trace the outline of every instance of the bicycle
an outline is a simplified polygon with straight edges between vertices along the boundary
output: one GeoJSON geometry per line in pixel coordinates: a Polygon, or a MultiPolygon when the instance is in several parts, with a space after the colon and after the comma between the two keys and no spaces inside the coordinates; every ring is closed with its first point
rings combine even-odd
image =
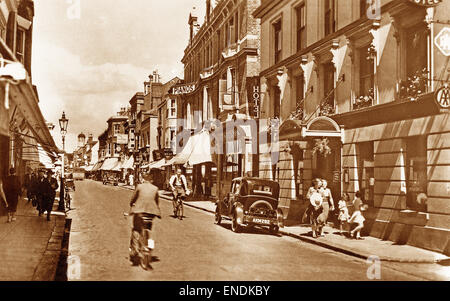
{"type": "MultiPolygon", "coordinates": [[[[153,269],[151,265],[152,259],[152,252],[155,247],[155,242],[152,237],[152,233],[153,219],[156,217],[160,219],[162,217],[158,215],[146,214],[141,215],[142,228],[139,234],[139,240],[138,253],[135,258],[132,258],[133,263],[137,264],[137,260],[141,267],[145,270],[153,269]]],[[[124,216],[129,216],[129,213],[124,213],[124,216]]]]}
{"type": "Polygon", "coordinates": [[[178,217],[178,219],[182,220],[184,212],[184,210],[182,198],[180,195],[178,195],[175,201],[176,203],[175,212],[174,212],[175,217],[178,217]]]}

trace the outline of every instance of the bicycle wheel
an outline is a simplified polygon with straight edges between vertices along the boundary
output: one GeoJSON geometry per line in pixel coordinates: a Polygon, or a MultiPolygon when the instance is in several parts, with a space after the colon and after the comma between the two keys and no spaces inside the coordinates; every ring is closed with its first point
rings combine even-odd
{"type": "Polygon", "coordinates": [[[150,236],[149,234],[149,230],[143,230],[141,234],[140,245],[140,266],[145,270],[151,269],[150,262],[151,264],[151,250],[147,247],[148,240],[150,236]]]}
{"type": "Polygon", "coordinates": [[[178,204],[178,206],[177,215],[180,220],[182,220],[184,211],[183,207],[183,203],[180,201],[178,204]]]}

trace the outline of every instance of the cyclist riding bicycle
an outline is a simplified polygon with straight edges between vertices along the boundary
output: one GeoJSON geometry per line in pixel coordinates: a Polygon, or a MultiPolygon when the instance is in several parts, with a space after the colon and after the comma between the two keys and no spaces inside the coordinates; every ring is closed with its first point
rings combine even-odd
{"type": "Polygon", "coordinates": [[[186,198],[186,194],[189,194],[186,177],[182,174],[182,172],[180,168],[178,168],[176,174],[172,176],[169,182],[170,187],[173,193],[173,207],[174,215],[176,215],[177,205],[177,198],[180,197],[182,201],[186,198]]]}
{"type": "MultiPolygon", "coordinates": [[[[152,219],[156,217],[162,218],[159,203],[159,199],[158,188],[153,185],[153,180],[151,174],[147,174],[143,176],[145,183],[137,185],[137,186],[130,203],[131,210],[129,215],[133,215],[133,227],[130,242],[130,259],[134,265],[137,265],[136,259],[139,254],[139,241],[142,230],[145,225],[144,218],[148,218],[152,219]]],[[[150,231],[152,225],[148,225],[150,231]]]]}

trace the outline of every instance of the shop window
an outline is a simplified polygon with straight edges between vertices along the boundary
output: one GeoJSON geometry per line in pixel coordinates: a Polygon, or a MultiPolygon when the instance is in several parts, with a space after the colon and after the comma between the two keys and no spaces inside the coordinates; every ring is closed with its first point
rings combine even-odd
{"type": "Polygon", "coordinates": [[[427,178],[427,136],[417,136],[406,139],[406,186],[407,200],[406,204],[408,209],[420,211],[427,211],[425,202],[420,200],[422,196],[427,195],[427,187],[428,183],[427,178]]]}
{"type": "Polygon", "coordinates": [[[325,23],[324,21],[325,27],[325,36],[335,32],[335,22],[336,24],[335,15],[335,6],[336,8],[335,0],[324,0],[324,15],[325,23]]]}
{"type": "Polygon", "coordinates": [[[296,16],[297,21],[296,25],[297,29],[297,51],[299,51],[305,48],[306,46],[306,16],[305,11],[306,13],[305,5],[303,4],[296,8],[296,16]]]}
{"type": "Polygon", "coordinates": [[[358,182],[360,190],[364,203],[372,207],[373,207],[374,203],[374,187],[375,183],[374,172],[374,141],[358,143],[356,148],[358,161],[358,182]]]}
{"type": "Polygon", "coordinates": [[[275,23],[273,24],[274,36],[274,56],[275,64],[276,64],[281,61],[282,49],[282,20],[280,19],[275,23]]]}

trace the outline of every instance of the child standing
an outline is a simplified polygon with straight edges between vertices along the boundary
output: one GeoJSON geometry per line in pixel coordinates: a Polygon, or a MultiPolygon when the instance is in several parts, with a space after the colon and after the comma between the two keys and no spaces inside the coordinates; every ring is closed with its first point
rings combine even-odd
{"type": "Polygon", "coordinates": [[[340,225],[340,233],[342,236],[343,232],[343,227],[344,223],[347,223],[350,217],[349,214],[347,206],[347,202],[348,202],[350,198],[347,192],[342,197],[342,199],[338,202],[339,212],[338,218],[340,225]]]}
{"type": "Polygon", "coordinates": [[[355,210],[352,216],[349,220],[349,223],[356,223],[357,227],[349,233],[352,238],[356,233],[356,239],[360,240],[364,240],[361,238],[360,233],[364,226],[364,223],[365,219],[361,212],[363,209],[364,211],[364,205],[361,198],[361,194],[358,190],[355,195],[355,199],[353,203],[355,210]]]}

